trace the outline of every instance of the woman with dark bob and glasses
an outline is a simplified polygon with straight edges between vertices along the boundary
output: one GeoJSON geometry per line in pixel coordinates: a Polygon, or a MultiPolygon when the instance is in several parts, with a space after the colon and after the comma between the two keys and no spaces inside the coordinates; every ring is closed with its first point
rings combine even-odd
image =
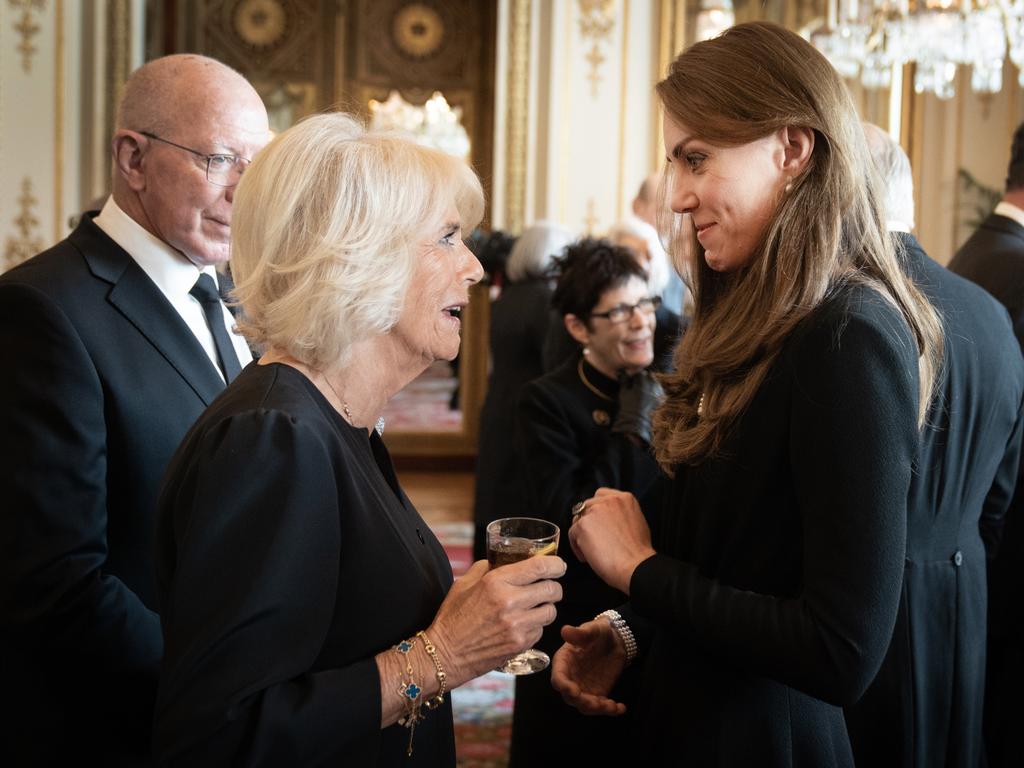
{"type": "Polygon", "coordinates": [[[244,319],[239,329],[264,352],[258,362],[247,367],[197,421],[170,463],[158,503],[157,576],[165,648],[155,718],[155,751],[162,766],[454,766],[454,735],[449,691],[537,642],[543,625],[554,620],[564,562],[556,556],[536,557],[493,570],[480,560],[454,585],[446,554],[402,490],[376,426],[386,401],[436,360],[454,358],[460,344],[460,312],[483,269],[461,239],[479,220],[484,205],[479,180],[464,162],[393,133],[369,131],[347,116],[336,113],[311,117],[279,135],[255,158],[238,185],[232,223],[232,266],[244,319]]]}
{"type": "MultiPolygon", "coordinates": [[[[585,239],[570,246],[554,263],[559,275],[551,302],[568,332],[583,348],[558,368],[526,385],[521,391],[517,412],[516,449],[525,501],[521,514],[547,519],[568,531],[574,506],[604,486],[626,489],[646,503],[660,473],[649,447],[651,414],[661,391],[648,369],[654,358],[655,311],[661,299],[651,295],[644,268],[629,249],[603,240],[585,239]]],[[[511,766],[565,765],[586,763],[605,764],[625,744],[622,721],[586,717],[567,706],[550,684],[549,671],[517,678],[511,752],[511,766]]],[[[602,609],[622,603],[626,596],[601,581],[588,566],[563,550],[568,565],[557,620],[546,628],[539,648],[551,654],[561,645],[560,627],[589,620],[602,609]]]]}
{"type": "Polygon", "coordinates": [[[632,713],[634,764],[705,766],[854,766],[842,707],[858,700],[872,681],[890,644],[902,592],[908,490],[942,352],[942,327],[934,308],[904,273],[886,229],[880,187],[851,96],[829,61],[798,35],[772,23],[748,23],[684,50],[656,90],[663,105],[672,256],[689,272],[695,300],[694,318],[677,352],[674,372],[663,379],[666,398],[653,417],[654,454],[673,481],[659,504],[653,537],[633,495],[605,487],[591,498],[568,532],[571,545],[607,584],[630,596],[613,616],[562,629],[566,643],[552,661],[552,681],[566,699],[587,713],[617,715],[625,709],[611,688],[630,660],[640,667],[639,694],[632,713]]]}

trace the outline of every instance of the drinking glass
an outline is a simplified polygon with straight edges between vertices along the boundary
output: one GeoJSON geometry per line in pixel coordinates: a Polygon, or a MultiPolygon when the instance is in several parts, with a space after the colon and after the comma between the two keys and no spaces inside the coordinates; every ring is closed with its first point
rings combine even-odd
{"type": "MultiPolygon", "coordinates": [[[[519,517],[497,519],[487,526],[486,533],[488,563],[494,568],[523,560],[530,557],[556,554],[559,540],[559,527],[552,523],[541,519],[519,517]]],[[[538,649],[528,649],[505,661],[497,670],[514,675],[525,675],[546,669],[550,663],[550,657],[538,649]]]]}

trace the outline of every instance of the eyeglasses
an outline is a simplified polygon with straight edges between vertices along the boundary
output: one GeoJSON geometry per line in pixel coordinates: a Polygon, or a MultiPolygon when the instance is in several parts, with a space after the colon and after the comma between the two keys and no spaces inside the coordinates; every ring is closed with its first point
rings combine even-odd
{"type": "Polygon", "coordinates": [[[175,143],[149,132],[141,131],[139,133],[149,138],[188,152],[206,160],[206,175],[207,181],[215,185],[229,188],[237,185],[243,172],[250,163],[251,159],[229,154],[206,154],[194,149],[175,143]]]}
{"type": "Polygon", "coordinates": [[[641,299],[637,304],[620,304],[604,312],[599,312],[590,313],[590,317],[599,317],[604,318],[615,324],[624,322],[631,319],[637,310],[648,315],[653,314],[661,304],[661,296],[653,296],[641,299]]]}

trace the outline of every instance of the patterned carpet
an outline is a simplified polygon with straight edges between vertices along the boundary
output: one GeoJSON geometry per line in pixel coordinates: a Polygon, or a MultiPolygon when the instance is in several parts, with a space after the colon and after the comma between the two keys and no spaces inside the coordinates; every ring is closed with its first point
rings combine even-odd
{"type": "MultiPolygon", "coordinates": [[[[489,672],[452,692],[458,768],[503,768],[507,767],[514,693],[514,677],[498,672],[489,672]]],[[[472,537],[472,524],[468,522],[434,523],[432,529],[445,548],[452,563],[453,571],[457,578],[471,566],[472,537]]]]}

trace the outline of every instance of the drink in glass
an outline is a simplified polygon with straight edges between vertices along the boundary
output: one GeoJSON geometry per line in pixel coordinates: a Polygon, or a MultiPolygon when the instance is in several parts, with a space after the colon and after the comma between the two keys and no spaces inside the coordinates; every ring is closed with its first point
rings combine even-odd
{"type": "MultiPolygon", "coordinates": [[[[486,530],[487,554],[490,567],[494,568],[520,561],[530,557],[557,554],[559,528],[554,524],[541,519],[516,517],[496,520],[490,523],[486,530]]],[[[547,668],[551,658],[545,653],[536,649],[528,649],[505,661],[498,669],[509,674],[517,675],[530,674],[547,668]]]]}

